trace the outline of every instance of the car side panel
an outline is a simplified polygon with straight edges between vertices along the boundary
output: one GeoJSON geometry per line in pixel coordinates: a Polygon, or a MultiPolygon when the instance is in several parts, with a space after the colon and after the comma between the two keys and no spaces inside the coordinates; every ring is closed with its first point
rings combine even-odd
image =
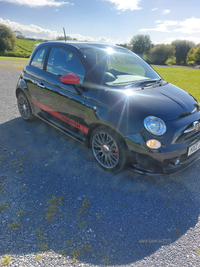
{"type": "Polygon", "coordinates": [[[20,76],[19,80],[18,81],[17,88],[15,89],[22,89],[28,98],[32,108],[33,113],[35,114],[34,104],[33,106],[32,104],[32,93],[30,93],[34,90],[37,90],[38,86],[37,84],[39,83],[39,78],[38,78],[41,71],[40,69],[30,66],[26,65],[24,69],[20,76]]]}
{"type": "Polygon", "coordinates": [[[122,113],[110,107],[110,105],[109,105],[106,97],[105,90],[95,89],[89,89],[89,90],[86,95],[86,102],[85,121],[90,129],[91,125],[95,123],[100,124],[106,125],[110,127],[119,133],[123,136],[141,131],[143,124],[142,120],[132,117],[128,116],[126,113],[122,113]]]}
{"type": "Polygon", "coordinates": [[[79,95],[76,91],[72,85],[68,85],[64,84],[60,81],[60,77],[46,72],[42,71],[39,78],[41,84],[43,84],[45,88],[36,88],[31,92],[34,104],[42,110],[43,114],[56,123],[58,123],[74,131],[81,135],[87,134],[88,130],[84,122],[85,97],[84,95],[79,95]]]}

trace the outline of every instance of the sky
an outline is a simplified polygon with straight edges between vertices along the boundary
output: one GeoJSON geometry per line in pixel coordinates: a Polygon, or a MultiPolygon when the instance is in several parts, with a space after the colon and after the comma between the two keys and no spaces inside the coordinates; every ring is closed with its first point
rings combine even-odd
{"type": "Polygon", "coordinates": [[[190,40],[197,44],[200,43],[200,0],[67,0],[0,0],[0,23],[6,25],[12,29],[20,31],[26,37],[51,40],[63,34],[63,26],[68,36],[82,40],[106,42],[111,44],[128,43],[133,36],[140,34],[149,35],[154,44],[170,43],[174,40],[179,39],[190,40]]]}

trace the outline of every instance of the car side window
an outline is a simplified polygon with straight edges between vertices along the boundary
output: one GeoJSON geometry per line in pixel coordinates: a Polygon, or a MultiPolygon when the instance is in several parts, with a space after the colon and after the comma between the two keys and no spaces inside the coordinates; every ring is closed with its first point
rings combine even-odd
{"type": "Polygon", "coordinates": [[[74,73],[78,76],[80,80],[80,84],[82,84],[84,80],[85,74],[85,70],[82,64],[76,55],[70,51],[66,49],[56,47],[52,47],[48,58],[46,71],[56,75],[62,76],[62,75],[70,73],[74,73]]]}
{"type": "Polygon", "coordinates": [[[43,49],[38,50],[34,56],[32,60],[30,65],[36,67],[40,69],[43,69],[44,61],[46,53],[46,48],[41,48],[43,49]]]}

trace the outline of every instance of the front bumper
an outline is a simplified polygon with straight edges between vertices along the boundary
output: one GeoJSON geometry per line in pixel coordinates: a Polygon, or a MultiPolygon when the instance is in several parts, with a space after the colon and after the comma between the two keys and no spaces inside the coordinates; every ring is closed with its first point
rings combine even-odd
{"type": "Polygon", "coordinates": [[[200,150],[195,153],[189,157],[187,159],[186,154],[185,154],[177,153],[176,157],[172,158],[168,158],[168,156],[167,155],[163,162],[161,161],[156,160],[147,155],[143,154],[136,154],[136,161],[133,162],[133,167],[136,172],[152,176],[159,175],[164,175],[162,174],[168,175],[177,173],[187,168],[195,162],[200,158],[200,150]],[[179,163],[175,166],[176,159],[180,159],[179,163]]]}
{"type": "Polygon", "coordinates": [[[133,166],[135,171],[143,174],[152,175],[172,174],[176,173],[185,169],[195,162],[200,156],[200,149],[188,156],[188,149],[195,143],[200,141],[200,132],[196,133],[185,140],[181,142],[175,143],[170,143],[167,145],[163,145],[160,149],[156,150],[149,149],[146,145],[146,136],[143,131],[142,133],[126,136],[125,139],[130,152],[130,160],[133,166]]]}

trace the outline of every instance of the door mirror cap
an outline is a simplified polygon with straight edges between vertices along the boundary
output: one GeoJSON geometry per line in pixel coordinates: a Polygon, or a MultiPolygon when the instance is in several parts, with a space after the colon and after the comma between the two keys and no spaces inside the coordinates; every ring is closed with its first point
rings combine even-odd
{"type": "Polygon", "coordinates": [[[68,73],[70,74],[66,74],[60,77],[61,82],[65,84],[75,85],[79,84],[80,80],[78,76],[77,75],[73,73],[68,73]]]}

